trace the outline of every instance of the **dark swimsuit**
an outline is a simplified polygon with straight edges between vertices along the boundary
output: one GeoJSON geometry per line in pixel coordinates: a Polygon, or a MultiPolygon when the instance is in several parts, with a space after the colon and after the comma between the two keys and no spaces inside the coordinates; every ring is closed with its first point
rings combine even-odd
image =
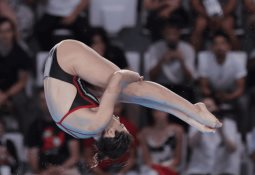
{"type": "Polygon", "coordinates": [[[62,69],[58,63],[57,58],[57,48],[56,46],[49,52],[49,57],[52,57],[52,61],[48,76],[71,84],[75,86],[77,90],[77,92],[73,102],[68,112],[62,117],[60,121],[56,122],[56,124],[66,131],[68,133],[74,137],[77,138],[77,134],[87,137],[92,137],[96,135],[95,133],[83,133],[75,131],[72,130],[64,126],[63,126],[62,122],[73,112],[82,108],[94,108],[99,106],[99,100],[88,90],[86,86],[86,82],[77,76],[74,76],[69,74],[62,69]]]}

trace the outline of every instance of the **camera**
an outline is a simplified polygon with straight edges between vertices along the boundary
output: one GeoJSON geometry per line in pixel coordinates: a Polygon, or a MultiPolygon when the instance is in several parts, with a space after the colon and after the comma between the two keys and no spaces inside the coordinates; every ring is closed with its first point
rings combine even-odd
{"type": "Polygon", "coordinates": [[[173,42],[168,42],[170,43],[167,43],[169,49],[174,50],[178,49],[177,48],[177,43],[173,42]]]}

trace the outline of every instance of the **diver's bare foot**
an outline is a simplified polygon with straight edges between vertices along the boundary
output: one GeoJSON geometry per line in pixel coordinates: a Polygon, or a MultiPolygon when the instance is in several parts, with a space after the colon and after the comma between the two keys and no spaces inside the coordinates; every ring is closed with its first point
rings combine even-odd
{"type": "Polygon", "coordinates": [[[206,104],[199,102],[201,103],[196,103],[195,106],[197,107],[200,118],[196,118],[197,121],[209,128],[213,129],[220,128],[222,125],[222,123],[210,112],[208,110],[205,105],[206,104]]]}

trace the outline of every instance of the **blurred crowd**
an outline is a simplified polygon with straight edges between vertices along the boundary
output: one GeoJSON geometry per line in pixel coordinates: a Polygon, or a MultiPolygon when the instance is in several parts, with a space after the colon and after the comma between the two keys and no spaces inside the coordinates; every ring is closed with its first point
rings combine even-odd
{"type": "MultiPolygon", "coordinates": [[[[110,32],[104,25],[100,27],[91,25],[91,7],[95,0],[0,0],[0,175],[23,174],[30,175],[34,174],[43,175],[80,175],[84,174],[95,175],[228,175],[251,175],[255,174],[255,103],[255,36],[255,0],[135,0],[135,7],[126,10],[135,13],[135,25],[115,33],[110,32]],[[77,140],[61,130],[56,126],[49,113],[45,101],[42,78],[43,66],[48,51],[57,43],[64,39],[76,39],[88,45],[97,52],[123,69],[131,69],[139,72],[147,79],[161,84],[193,103],[200,101],[204,102],[210,111],[223,122],[223,127],[211,134],[204,134],[186,124],[172,115],[156,110],[152,110],[128,104],[116,104],[114,112],[128,129],[133,136],[133,143],[129,151],[117,160],[105,159],[94,167],[94,157],[96,150],[93,139],[77,140]],[[125,49],[123,39],[119,35],[127,35],[128,42],[137,45],[146,46],[146,50],[141,49],[131,50],[140,56],[133,66],[134,58],[129,58],[129,50],[125,49]],[[132,37],[133,33],[143,39],[138,40],[132,37]]],[[[108,4],[123,3],[123,9],[131,7],[126,5],[130,0],[110,0],[108,4]]],[[[115,9],[114,13],[121,15],[121,11],[115,9]]],[[[112,21],[116,23],[121,21],[112,21]]]]}

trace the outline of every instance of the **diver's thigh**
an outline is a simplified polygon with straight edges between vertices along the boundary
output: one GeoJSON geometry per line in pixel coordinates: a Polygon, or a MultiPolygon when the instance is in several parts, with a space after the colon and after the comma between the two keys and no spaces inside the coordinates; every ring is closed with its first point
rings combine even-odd
{"type": "Polygon", "coordinates": [[[60,43],[57,49],[57,55],[61,67],[69,73],[73,75],[76,75],[93,85],[103,88],[106,88],[111,77],[114,72],[119,70],[121,69],[114,64],[101,56],[89,47],[82,43],[74,40],[65,40],[60,43]]]}
{"type": "Polygon", "coordinates": [[[50,113],[55,122],[61,119],[69,110],[75,98],[77,92],[76,88],[72,85],[68,83],[50,77],[46,77],[44,80],[44,90],[46,102],[50,113]]]}

